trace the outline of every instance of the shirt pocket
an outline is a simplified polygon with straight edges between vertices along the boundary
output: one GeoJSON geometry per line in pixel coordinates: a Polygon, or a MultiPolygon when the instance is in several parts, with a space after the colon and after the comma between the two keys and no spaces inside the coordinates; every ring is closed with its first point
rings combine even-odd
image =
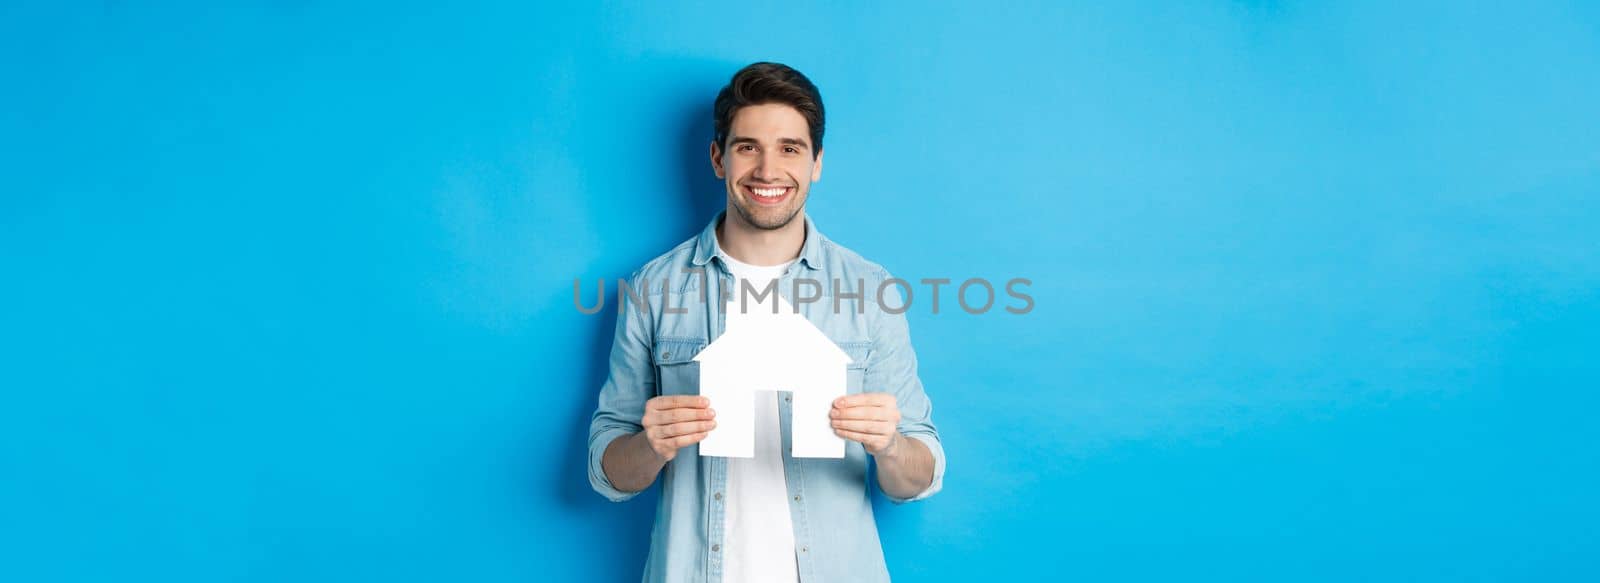
{"type": "Polygon", "coordinates": [[[846,365],[846,384],[847,394],[856,394],[864,391],[863,385],[869,357],[871,353],[872,342],[849,342],[847,343],[838,343],[839,348],[845,352],[852,361],[846,365]]]}
{"type": "Polygon", "coordinates": [[[699,393],[699,363],[692,359],[708,344],[704,340],[693,338],[659,338],[655,344],[652,355],[657,377],[658,395],[693,395],[699,393]]]}

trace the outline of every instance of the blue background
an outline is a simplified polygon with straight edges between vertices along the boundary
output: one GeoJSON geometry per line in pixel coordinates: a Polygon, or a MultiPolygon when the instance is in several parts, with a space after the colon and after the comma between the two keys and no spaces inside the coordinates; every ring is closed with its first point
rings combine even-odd
{"type": "Polygon", "coordinates": [[[145,8],[118,3],[3,3],[0,32],[0,581],[624,581],[638,577],[655,496],[615,506],[588,490],[583,447],[616,311],[584,317],[573,306],[573,280],[616,279],[695,232],[723,202],[705,157],[713,94],[739,66],[758,59],[791,63],[819,83],[829,110],[826,170],[808,208],[824,232],[905,277],[1030,277],[1037,308],[1029,315],[910,312],[914,340],[950,461],[944,492],[922,504],[878,508],[889,566],[901,580],[1484,581],[1600,578],[1600,435],[1592,419],[1600,386],[1600,14],[1591,3],[1534,3],[1509,9],[1470,3],[1216,2],[1058,6],[732,4],[442,7],[291,2],[145,8]]]}

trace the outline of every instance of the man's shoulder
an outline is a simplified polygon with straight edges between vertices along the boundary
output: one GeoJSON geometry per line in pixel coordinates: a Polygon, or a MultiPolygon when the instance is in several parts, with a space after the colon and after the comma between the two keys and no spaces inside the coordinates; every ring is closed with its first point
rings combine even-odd
{"type": "Polygon", "coordinates": [[[822,250],[820,254],[823,265],[819,266],[828,273],[851,279],[864,279],[870,281],[887,279],[890,275],[883,266],[866,258],[859,253],[825,236],[818,240],[822,250]]]}
{"type": "Polygon", "coordinates": [[[648,287],[659,292],[662,284],[653,282],[670,281],[690,275],[688,269],[693,268],[693,258],[696,251],[697,237],[692,237],[652,259],[634,271],[631,278],[636,286],[641,283],[653,283],[648,287]]]}

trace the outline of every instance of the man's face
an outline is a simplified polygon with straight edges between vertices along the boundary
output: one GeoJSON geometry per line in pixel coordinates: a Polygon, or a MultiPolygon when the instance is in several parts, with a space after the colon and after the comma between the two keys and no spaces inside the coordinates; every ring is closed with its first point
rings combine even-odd
{"type": "Polygon", "coordinates": [[[743,107],[735,112],[727,137],[726,152],[717,143],[711,145],[711,160],[717,176],[725,181],[729,207],[740,221],[759,229],[774,230],[789,224],[802,210],[812,182],[819,179],[822,167],[821,151],[814,158],[808,123],[795,108],[782,104],[762,104],[743,107]]]}

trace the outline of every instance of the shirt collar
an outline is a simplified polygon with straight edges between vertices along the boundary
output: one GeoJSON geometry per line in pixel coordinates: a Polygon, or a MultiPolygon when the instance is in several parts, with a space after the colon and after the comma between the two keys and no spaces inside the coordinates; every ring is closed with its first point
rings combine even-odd
{"type": "MultiPolygon", "coordinates": [[[[823,237],[807,214],[802,211],[800,218],[805,224],[805,239],[798,259],[799,263],[813,270],[820,269],[823,237]]],[[[716,238],[716,229],[725,217],[727,210],[722,210],[712,219],[697,238],[695,253],[692,261],[695,266],[703,266],[719,253],[716,238]]]]}

